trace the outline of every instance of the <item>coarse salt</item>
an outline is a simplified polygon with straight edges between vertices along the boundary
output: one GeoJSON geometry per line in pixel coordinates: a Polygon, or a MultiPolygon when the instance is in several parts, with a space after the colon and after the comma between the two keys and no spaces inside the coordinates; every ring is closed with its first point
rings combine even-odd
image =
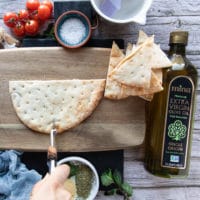
{"type": "Polygon", "coordinates": [[[82,21],[80,19],[76,18],[68,18],[62,25],[60,31],[60,35],[63,40],[67,43],[73,45],[79,44],[86,35],[86,28],[82,21]]]}

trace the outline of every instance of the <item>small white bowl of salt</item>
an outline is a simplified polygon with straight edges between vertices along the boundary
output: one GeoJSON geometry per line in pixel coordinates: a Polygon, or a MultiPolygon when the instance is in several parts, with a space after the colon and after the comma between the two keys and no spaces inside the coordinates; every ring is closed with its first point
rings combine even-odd
{"type": "Polygon", "coordinates": [[[91,36],[92,28],[90,21],[86,15],[79,11],[75,10],[71,10],[71,11],[64,12],[56,21],[54,30],[55,36],[59,44],[65,47],[70,48],[77,48],[82,46],[87,43],[91,36]]]}

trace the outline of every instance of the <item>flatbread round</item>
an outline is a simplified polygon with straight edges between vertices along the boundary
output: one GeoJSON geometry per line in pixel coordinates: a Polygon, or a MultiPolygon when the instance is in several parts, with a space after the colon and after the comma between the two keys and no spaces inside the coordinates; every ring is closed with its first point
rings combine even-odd
{"type": "Polygon", "coordinates": [[[105,79],[83,80],[73,79],[75,80],[69,80],[31,81],[9,81],[9,90],[14,108],[18,116],[23,123],[31,129],[40,132],[49,134],[54,125],[58,133],[60,133],[76,126],[79,124],[90,115],[99,103],[103,95],[105,87],[105,79]]]}

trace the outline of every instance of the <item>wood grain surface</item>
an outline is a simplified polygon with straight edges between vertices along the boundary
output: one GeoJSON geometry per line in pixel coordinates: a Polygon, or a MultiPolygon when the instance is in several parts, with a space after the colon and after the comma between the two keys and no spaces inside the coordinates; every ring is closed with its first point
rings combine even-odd
{"type": "MultiPolygon", "coordinates": [[[[166,51],[168,50],[169,33],[174,30],[181,29],[189,31],[189,42],[187,48],[187,56],[196,67],[200,73],[200,4],[199,0],[154,0],[151,7],[147,14],[147,23],[144,25],[140,25],[132,23],[123,25],[110,23],[99,17],[99,27],[94,31],[92,36],[95,38],[119,38],[124,39],[126,43],[131,42],[136,42],[137,36],[140,29],[144,30],[148,35],[155,34],[155,41],[160,44],[162,49],[166,51]]],[[[160,178],[152,175],[145,170],[143,166],[144,152],[144,146],[142,145],[125,150],[124,172],[125,180],[132,185],[134,189],[134,193],[131,200],[200,200],[200,169],[199,165],[200,161],[200,80],[197,91],[197,97],[192,146],[191,159],[191,165],[189,177],[184,179],[172,179],[160,178]]],[[[24,8],[24,2],[27,0],[0,0],[0,25],[6,28],[3,24],[2,17],[6,11],[15,11],[24,8]]],[[[102,192],[100,192],[96,199],[99,200],[122,200],[122,196],[104,196],[102,192]]]]}
{"type": "MultiPolygon", "coordinates": [[[[16,115],[12,105],[10,95],[8,91],[9,80],[51,80],[74,79],[106,79],[110,53],[110,49],[98,48],[84,48],[72,51],[59,47],[40,47],[38,48],[27,48],[11,49],[0,51],[0,58],[1,62],[0,73],[0,103],[1,107],[0,128],[0,149],[38,150],[46,150],[49,144],[49,139],[48,135],[40,134],[32,131],[22,124],[16,115]]],[[[137,97],[133,97],[120,101],[115,101],[103,99],[91,116],[75,128],[58,135],[56,140],[57,142],[58,151],[91,151],[126,148],[132,146],[139,145],[143,142],[145,129],[144,116],[144,101],[137,97]]]]}

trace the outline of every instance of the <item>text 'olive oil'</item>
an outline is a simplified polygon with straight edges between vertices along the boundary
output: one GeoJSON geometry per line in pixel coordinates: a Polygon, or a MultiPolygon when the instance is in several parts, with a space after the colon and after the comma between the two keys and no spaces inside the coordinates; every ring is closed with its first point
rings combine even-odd
{"type": "Polygon", "coordinates": [[[197,84],[197,80],[198,76],[195,68],[188,60],[185,56],[185,49],[188,39],[188,32],[182,31],[175,31],[170,34],[170,39],[169,46],[170,44],[169,57],[172,62],[172,67],[163,70],[163,86],[164,90],[154,95],[154,97],[152,101],[146,104],[146,126],[145,149],[145,166],[147,170],[156,175],[167,177],[174,177],[179,176],[183,177],[188,175],[189,165],[192,134],[191,132],[192,128],[194,106],[195,92],[197,84]]]}

